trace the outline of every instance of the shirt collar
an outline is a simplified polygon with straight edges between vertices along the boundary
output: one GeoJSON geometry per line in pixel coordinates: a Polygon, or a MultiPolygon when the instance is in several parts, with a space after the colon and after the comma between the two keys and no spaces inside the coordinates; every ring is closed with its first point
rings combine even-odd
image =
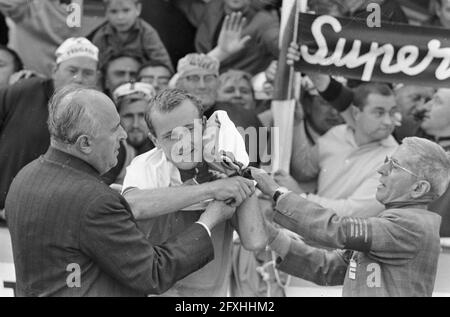
{"type": "MultiPolygon", "coordinates": [[[[105,28],[105,34],[108,35],[114,35],[117,33],[116,31],[110,23],[106,23],[105,28]]],[[[137,20],[130,30],[129,32],[139,32],[142,28],[142,24],[140,20],[138,18],[137,20]]]]}
{"type": "Polygon", "coordinates": [[[395,140],[392,135],[390,135],[386,138],[385,139],[373,142],[360,146],[358,146],[355,140],[355,133],[353,128],[348,125],[346,127],[345,136],[345,140],[350,143],[350,144],[356,148],[359,148],[365,146],[381,146],[389,148],[389,147],[393,147],[398,146],[398,144],[395,140]]]}
{"type": "Polygon", "coordinates": [[[79,158],[50,146],[47,152],[44,156],[44,159],[58,164],[64,167],[70,167],[78,171],[83,172],[96,178],[101,181],[101,176],[97,170],[88,163],[79,158]]]}

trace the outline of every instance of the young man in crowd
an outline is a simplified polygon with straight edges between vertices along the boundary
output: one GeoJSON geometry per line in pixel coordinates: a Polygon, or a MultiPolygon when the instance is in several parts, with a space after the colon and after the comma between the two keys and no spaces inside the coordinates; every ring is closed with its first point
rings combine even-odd
{"type": "Polygon", "coordinates": [[[136,81],[139,69],[141,65],[141,60],[134,52],[130,51],[124,51],[112,56],[107,60],[100,61],[104,64],[101,65],[102,77],[102,86],[104,93],[108,95],[111,98],[113,98],[113,93],[120,85],[131,82],[136,81]]]}
{"type": "Polygon", "coordinates": [[[204,160],[200,160],[203,156],[203,134],[202,130],[203,106],[197,98],[178,89],[163,91],[152,100],[146,116],[151,138],[156,146],[155,149],[136,158],[128,168],[123,187],[123,195],[129,203],[136,219],[141,220],[141,227],[153,244],[163,243],[168,237],[179,234],[197,220],[204,208],[203,202],[213,199],[231,203],[238,208],[236,215],[231,221],[223,222],[212,231],[212,237],[216,257],[212,263],[178,283],[164,295],[171,296],[214,296],[223,297],[227,295],[228,277],[231,267],[231,252],[233,231],[237,230],[245,247],[251,250],[258,250],[265,247],[263,223],[254,189],[253,182],[241,177],[226,178],[217,180],[204,160]],[[179,141],[189,137],[192,149],[180,148],[179,141]],[[195,125],[200,122],[200,129],[195,125]]]}
{"type": "Polygon", "coordinates": [[[107,60],[121,51],[132,51],[145,62],[152,61],[161,63],[170,69],[174,69],[173,68],[170,58],[156,30],[149,24],[139,17],[142,9],[142,5],[140,0],[105,0],[107,22],[97,30],[93,36],[92,42],[100,49],[100,60],[107,60]]]}
{"type": "MultiPolygon", "coordinates": [[[[377,202],[375,198],[377,183],[377,170],[379,162],[394,152],[398,145],[391,135],[394,129],[398,110],[393,92],[387,85],[369,83],[358,87],[355,92],[354,105],[351,110],[354,121],[353,127],[347,124],[334,127],[317,140],[317,144],[309,151],[303,154],[300,159],[295,156],[291,157],[292,174],[298,181],[307,181],[318,178],[318,189],[316,194],[297,191],[309,200],[325,207],[333,209],[341,216],[351,216],[364,217],[375,216],[382,211],[382,205],[377,202]]],[[[303,148],[305,140],[294,139],[294,149],[303,148]]]]}
{"type": "Polygon", "coordinates": [[[173,76],[173,72],[163,64],[154,62],[143,63],[138,73],[138,81],[152,85],[156,93],[158,93],[162,90],[168,88],[170,80],[173,76]]]}
{"type": "Polygon", "coordinates": [[[2,169],[0,176],[0,210],[4,209],[5,199],[11,183],[16,174],[26,165],[46,152],[49,146],[49,134],[47,126],[48,112],[48,103],[53,93],[70,84],[76,84],[86,87],[96,87],[98,79],[98,49],[85,38],[72,38],[65,41],[56,51],[56,63],[54,67],[52,78],[34,78],[23,80],[14,85],[0,90],[0,138],[2,142],[0,149],[0,165],[2,169]]]}
{"type": "Polygon", "coordinates": [[[280,255],[277,264],[278,268],[292,275],[323,285],[343,285],[343,296],[361,297],[398,296],[406,297],[415,296],[432,296],[440,251],[439,227],[442,217],[426,209],[429,203],[444,193],[450,181],[450,160],[446,152],[438,145],[426,139],[414,138],[407,138],[391,157],[387,157],[384,164],[378,170],[380,176],[376,194],[377,200],[386,207],[378,216],[365,218],[341,216],[333,209],[323,207],[292,193],[280,189],[270,176],[259,170],[252,170],[252,175],[264,193],[273,197],[276,204],[275,221],[282,226],[324,247],[340,250],[334,251],[314,248],[301,241],[291,239],[269,224],[270,247],[280,255]]]}
{"type": "Polygon", "coordinates": [[[126,169],[135,157],[155,148],[148,136],[149,131],[145,119],[145,114],[147,110],[149,101],[156,95],[153,87],[149,84],[137,82],[139,83],[127,83],[120,86],[114,91],[114,101],[118,110],[121,120],[121,124],[127,134],[127,140],[122,142],[119,152],[118,159],[118,164],[111,170],[107,174],[103,175],[103,179],[107,179],[106,183],[111,184],[122,185],[126,173],[126,169]]]}

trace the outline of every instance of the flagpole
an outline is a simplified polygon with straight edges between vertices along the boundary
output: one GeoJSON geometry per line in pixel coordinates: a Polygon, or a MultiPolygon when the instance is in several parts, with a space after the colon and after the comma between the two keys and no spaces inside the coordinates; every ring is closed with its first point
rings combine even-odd
{"type": "MultiPolygon", "coordinates": [[[[307,7],[307,1],[309,0],[296,0],[295,9],[294,30],[292,42],[297,42],[298,38],[299,28],[300,12],[305,12],[307,7]]],[[[288,96],[288,100],[293,99],[294,99],[293,87],[295,79],[295,72],[294,65],[291,65],[289,69],[288,96]]]]}

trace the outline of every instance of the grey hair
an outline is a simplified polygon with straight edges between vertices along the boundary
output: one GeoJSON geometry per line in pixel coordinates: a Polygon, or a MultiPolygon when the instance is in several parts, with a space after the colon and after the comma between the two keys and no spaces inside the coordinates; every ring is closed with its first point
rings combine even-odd
{"type": "Polygon", "coordinates": [[[444,150],[441,146],[431,141],[422,138],[414,137],[404,138],[402,144],[407,148],[409,156],[405,161],[405,163],[414,173],[428,181],[431,185],[431,193],[442,196],[447,189],[450,181],[450,154],[444,150]]]}
{"type": "Polygon", "coordinates": [[[163,90],[150,100],[149,105],[146,111],[145,118],[147,124],[150,132],[152,134],[156,137],[156,135],[151,119],[151,113],[157,111],[161,113],[169,113],[179,106],[180,106],[183,101],[188,100],[192,102],[198,109],[200,118],[203,116],[204,109],[202,104],[200,100],[196,97],[194,95],[190,94],[183,90],[179,89],[173,89],[169,88],[163,90]]]}
{"type": "Polygon", "coordinates": [[[252,75],[244,71],[231,69],[226,72],[221,74],[219,78],[220,87],[224,86],[230,79],[234,82],[235,82],[242,80],[246,80],[249,85],[253,95],[254,95],[254,92],[252,82],[252,75]]]}
{"type": "Polygon", "coordinates": [[[90,115],[85,101],[86,93],[96,92],[96,90],[84,88],[78,85],[69,85],[56,92],[52,97],[49,104],[49,115],[47,123],[52,141],[54,141],[68,145],[72,145],[75,144],[79,137],[83,135],[95,136],[97,133],[97,126],[96,124],[90,115]]]}

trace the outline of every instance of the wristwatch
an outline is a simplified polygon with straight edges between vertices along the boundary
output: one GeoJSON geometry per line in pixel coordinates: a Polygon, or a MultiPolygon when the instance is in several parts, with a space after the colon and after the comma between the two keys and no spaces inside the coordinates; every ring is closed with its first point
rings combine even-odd
{"type": "Polygon", "coordinates": [[[289,193],[290,191],[290,190],[284,187],[279,187],[275,192],[273,196],[273,199],[275,203],[277,203],[279,198],[283,195],[289,193]]]}

